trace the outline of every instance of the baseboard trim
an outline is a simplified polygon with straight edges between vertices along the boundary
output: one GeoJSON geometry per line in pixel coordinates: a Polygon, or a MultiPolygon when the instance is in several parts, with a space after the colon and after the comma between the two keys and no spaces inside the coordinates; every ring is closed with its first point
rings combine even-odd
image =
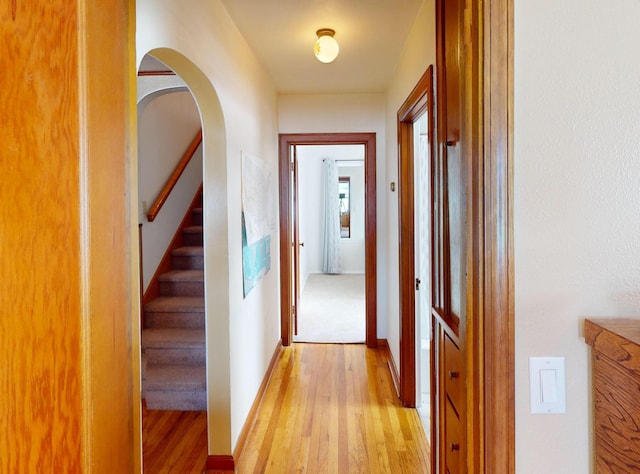
{"type": "Polygon", "coordinates": [[[238,438],[234,451],[233,458],[240,459],[244,450],[248,436],[257,421],[257,415],[266,393],[267,386],[272,376],[275,367],[282,354],[284,348],[282,344],[282,339],[277,344],[264,377],[257,393],[242,430],[238,438]]]}
{"type": "Polygon", "coordinates": [[[207,457],[206,468],[207,470],[226,471],[235,471],[235,464],[234,457],[229,455],[210,455],[207,457]]]}
{"type": "Polygon", "coordinates": [[[378,348],[384,351],[387,362],[393,383],[398,397],[400,396],[399,387],[399,374],[392,354],[390,348],[386,339],[378,339],[378,348]]]}

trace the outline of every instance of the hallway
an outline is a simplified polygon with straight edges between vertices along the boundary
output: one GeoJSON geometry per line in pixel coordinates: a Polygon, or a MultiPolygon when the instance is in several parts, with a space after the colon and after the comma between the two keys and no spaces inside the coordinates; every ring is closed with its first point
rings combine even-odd
{"type": "Polygon", "coordinates": [[[285,349],[275,368],[256,421],[237,467],[237,473],[284,473],[299,472],[324,473],[429,473],[429,448],[417,411],[401,407],[394,390],[384,351],[367,349],[364,344],[295,344],[285,349]]]}
{"type": "MultiPolygon", "coordinates": [[[[236,474],[263,473],[282,474],[296,472],[321,473],[430,473],[430,450],[417,411],[401,407],[397,398],[388,369],[384,350],[367,349],[364,344],[296,344],[282,350],[282,356],[275,366],[254,426],[247,438],[243,454],[236,465],[236,474]]],[[[197,463],[206,464],[206,434],[197,412],[154,412],[154,419],[147,426],[145,437],[149,443],[145,455],[145,472],[156,474],[193,472],[197,463]],[[154,442],[160,446],[151,447],[154,442]]],[[[209,474],[221,474],[225,471],[205,471],[209,474]]]]}

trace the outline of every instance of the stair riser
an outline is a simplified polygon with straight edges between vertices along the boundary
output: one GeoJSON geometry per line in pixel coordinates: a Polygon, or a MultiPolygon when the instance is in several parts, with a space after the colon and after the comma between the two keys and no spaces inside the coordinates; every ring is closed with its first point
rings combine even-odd
{"type": "Polygon", "coordinates": [[[183,232],[183,241],[185,246],[203,246],[203,236],[202,232],[194,233],[183,232]]]}
{"type": "Polygon", "coordinates": [[[207,411],[206,391],[166,391],[146,390],[144,396],[146,401],[147,409],[154,410],[170,410],[193,411],[207,411]]]}
{"type": "Polygon", "coordinates": [[[145,312],[145,323],[148,328],[205,328],[205,320],[203,312],[195,312],[191,313],[187,312],[177,313],[164,313],[145,312]]]}
{"type": "Polygon", "coordinates": [[[202,213],[202,209],[194,209],[192,212],[193,225],[197,225],[201,226],[203,224],[202,213]]]}
{"type": "MultiPolygon", "coordinates": [[[[155,300],[145,305],[145,330],[167,328],[197,329],[197,331],[143,331],[142,375],[143,395],[149,410],[188,410],[205,411],[207,407],[206,382],[206,349],[200,334],[205,328],[204,299],[204,284],[201,272],[170,272],[160,277],[159,288],[162,299],[155,300]],[[183,300],[171,297],[190,297],[183,300]]],[[[203,270],[204,266],[203,252],[202,208],[192,209],[192,222],[182,231],[183,241],[182,246],[172,251],[172,269],[177,270],[203,270]]]]}
{"type": "Polygon", "coordinates": [[[141,357],[141,377],[143,382],[143,386],[146,378],[147,366],[147,360],[143,350],[141,357]]]}
{"type": "Polygon", "coordinates": [[[200,270],[204,269],[204,259],[202,255],[198,256],[177,256],[173,255],[172,258],[172,265],[174,269],[196,269],[200,270]]]}
{"type": "Polygon", "coordinates": [[[204,366],[206,362],[206,352],[204,347],[199,348],[148,348],[144,349],[145,356],[147,364],[162,365],[175,365],[204,366]]]}
{"type": "Polygon", "coordinates": [[[159,283],[160,289],[160,294],[163,296],[204,296],[204,285],[202,281],[162,281],[159,283]]]}

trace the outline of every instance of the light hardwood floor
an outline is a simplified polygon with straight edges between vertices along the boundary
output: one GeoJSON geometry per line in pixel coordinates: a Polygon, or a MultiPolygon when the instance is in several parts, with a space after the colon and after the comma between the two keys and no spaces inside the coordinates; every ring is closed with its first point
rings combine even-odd
{"type": "MultiPolygon", "coordinates": [[[[429,446],[416,410],[402,408],[395,393],[383,350],[368,349],[362,344],[295,344],[283,350],[281,358],[276,365],[254,425],[251,430],[241,457],[237,462],[236,473],[360,473],[430,473],[430,459],[429,446]]],[[[180,471],[178,464],[172,464],[172,470],[165,470],[159,460],[154,465],[155,470],[144,470],[150,474],[173,472],[193,472],[189,466],[180,471]]],[[[161,442],[166,450],[170,449],[170,442],[165,439],[161,442]]],[[[162,448],[156,448],[154,456],[159,456],[162,448]]],[[[166,454],[167,459],[175,459],[176,455],[166,454]]]]}
{"type": "Polygon", "coordinates": [[[417,411],[401,407],[394,390],[383,351],[368,349],[363,344],[295,344],[285,350],[275,369],[257,418],[238,466],[238,473],[288,473],[299,472],[324,473],[429,473],[429,448],[417,411]]]}
{"type": "Polygon", "coordinates": [[[143,404],[143,473],[148,474],[202,474],[207,458],[207,427],[206,412],[198,411],[174,411],[146,410],[143,404]]]}

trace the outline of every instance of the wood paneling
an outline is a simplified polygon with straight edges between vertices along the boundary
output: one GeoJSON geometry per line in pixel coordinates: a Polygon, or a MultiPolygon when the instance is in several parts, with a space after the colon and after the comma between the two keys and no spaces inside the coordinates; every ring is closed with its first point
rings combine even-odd
{"type": "Polygon", "coordinates": [[[0,275],[3,285],[0,295],[0,433],[0,472],[12,473],[45,471],[80,472],[82,468],[82,355],[80,343],[82,338],[80,265],[80,234],[78,137],[79,133],[77,67],[77,4],[58,0],[43,2],[18,2],[3,1],[0,5],[0,42],[2,49],[0,64],[4,72],[0,89],[0,147],[2,170],[0,194],[0,275]]]}
{"type": "Polygon", "coordinates": [[[130,261],[132,246],[127,193],[130,121],[128,78],[132,49],[129,43],[129,2],[105,3],[87,0],[76,2],[34,0],[30,2],[4,1],[0,6],[3,82],[0,91],[2,183],[0,187],[0,275],[5,285],[0,295],[0,397],[3,401],[0,419],[0,472],[131,472],[133,468],[133,394],[130,311],[133,306],[130,261]]]}

